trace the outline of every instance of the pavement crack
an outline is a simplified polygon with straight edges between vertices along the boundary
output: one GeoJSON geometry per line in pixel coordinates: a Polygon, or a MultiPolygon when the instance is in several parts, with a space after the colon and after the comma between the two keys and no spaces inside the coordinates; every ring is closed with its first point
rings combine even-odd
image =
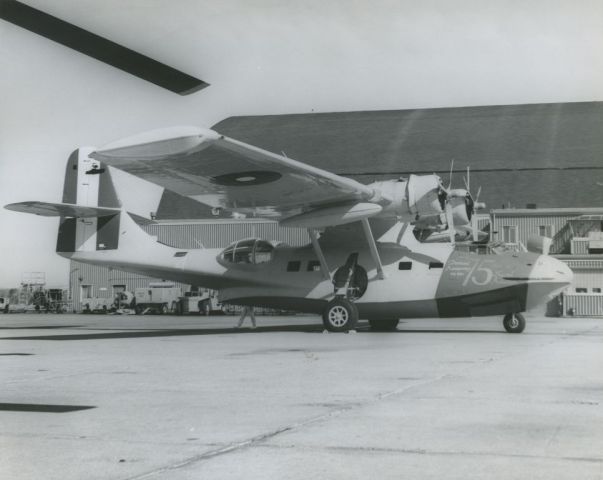
{"type": "Polygon", "coordinates": [[[236,451],[254,446],[273,438],[283,433],[299,429],[311,424],[320,422],[326,420],[343,412],[351,409],[351,407],[343,407],[312,418],[267,432],[238,442],[234,442],[216,449],[210,450],[200,454],[192,456],[186,459],[142,474],[129,477],[125,480],[136,480],[148,478],[183,468],[193,464],[236,451]]]}
{"type": "Polygon", "coordinates": [[[219,448],[207,451],[203,453],[189,457],[184,460],[141,474],[126,478],[126,480],[139,480],[153,477],[164,473],[171,472],[204,461],[223,455],[251,447],[257,446],[275,437],[284,433],[301,429],[310,425],[326,421],[345,412],[372,405],[387,399],[401,394],[411,389],[437,382],[450,376],[445,373],[435,377],[429,378],[422,381],[410,384],[390,391],[378,393],[364,401],[354,404],[346,404],[333,409],[326,413],[283,427],[237,442],[231,443],[219,448]]]}

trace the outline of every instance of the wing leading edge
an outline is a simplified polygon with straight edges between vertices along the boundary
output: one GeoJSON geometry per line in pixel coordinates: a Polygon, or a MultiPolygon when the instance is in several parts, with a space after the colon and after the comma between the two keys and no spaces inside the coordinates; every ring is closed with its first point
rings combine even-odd
{"type": "MultiPolygon", "coordinates": [[[[267,217],[282,218],[338,205],[354,205],[361,202],[386,205],[389,201],[370,187],[351,179],[341,177],[332,173],[224,136],[212,130],[193,127],[179,127],[153,131],[113,143],[99,149],[89,156],[170,190],[216,208],[267,217]]],[[[377,213],[378,209],[367,209],[367,216],[377,213]]]]}

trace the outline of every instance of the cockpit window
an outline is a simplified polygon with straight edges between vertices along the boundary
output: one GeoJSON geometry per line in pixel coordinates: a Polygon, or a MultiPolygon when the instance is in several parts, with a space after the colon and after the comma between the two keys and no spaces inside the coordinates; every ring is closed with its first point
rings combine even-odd
{"type": "Polygon", "coordinates": [[[227,262],[234,263],[238,263],[257,264],[272,261],[274,248],[272,244],[264,240],[256,239],[244,239],[233,243],[226,248],[222,253],[222,259],[227,262]]]}

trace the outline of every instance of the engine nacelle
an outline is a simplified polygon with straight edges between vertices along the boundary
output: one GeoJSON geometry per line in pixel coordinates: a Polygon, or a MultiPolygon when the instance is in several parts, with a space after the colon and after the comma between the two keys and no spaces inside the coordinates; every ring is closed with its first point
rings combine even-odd
{"type": "Polygon", "coordinates": [[[411,214],[418,218],[438,216],[444,212],[444,208],[445,196],[442,195],[443,189],[440,177],[436,175],[410,175],[407,185],[407,192],[408,208],[411,214]]]}
{"type": "Polygon", "coordinates": [[[472,213],[468,206],[468,199],[465,197],[454,197],[449,199],[450,205],[451,205],[454,223],[456,225],[465,225],[469,224],[471,219],[472,213]]]}
{"type": "Polygon", "coordinates": [[[422,221],[434,224],[440,223],[440,218],[444,211],[445,194],[442,196],[443,189],[440,178],[436,175],[410,175],[409,180],[391,180],[373,183],[369,185],[384,198],[388,198],[389,202],[379,216],[391,216],[402,217],[403,221],[422,221]]]}

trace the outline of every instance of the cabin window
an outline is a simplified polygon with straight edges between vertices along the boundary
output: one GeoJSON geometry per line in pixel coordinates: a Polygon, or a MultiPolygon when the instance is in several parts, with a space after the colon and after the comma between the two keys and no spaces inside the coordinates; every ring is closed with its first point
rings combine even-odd
{"type": "Polygon", "coordinates": [[[186,256],[188,252],[176,252],[174,255],[174,257],[182,257],[186,256]]]}
{"type": "Polygon", "coordinates": [[[314,271],[320,271],[320,262],[316,260],[311,260],[310,262],[309,260],[307,267],[307,271],[311,272],[314,271]]]}
{"type": "Polygon", "coordinates": [[[514,244],[518,243],[518,227],[514,225],[509,226],[508,224],[507,226],[503,226],[503,242],[506,243],[514,244]]]}
{"type": "MultiPolygon", "coordinates": [[[[232,263],[258,264],[271,261],[273,257],[274,246],[268,241],[253,238],[251,239],[246,239],[235,242],[228,246],[221,254],[223,260],[232,263]]],[[[188,252],[181,252],[185,254],[188,252]]]]}
{"type": "Polygon", "coordinates": [[[439,269],[443,268],[443,263],[441,262],[430,262],[429,265],[429,269],[439,269]]]}
{"type": "Polygon", "coordinates": [[[262,240],[257,240],[255,244],[254,251],[254,264],[265,263],[271,261],[273,257],[273,252],[274,248],[272,244],[266,241],[262,240]]]}
{"type": "Polygon", "coordinates": [[[412,268],[412,262],[408,261],[401,261],[403,262],[399,262],[398,266],[399,270],[411,270],[412,268]]]}
{"type": "Polygon", "coordinates": [[[289,261],[287,265],[287,272],[297,272],[299,271],[301,266],[301,262],[299,261],[289,261]]]}

